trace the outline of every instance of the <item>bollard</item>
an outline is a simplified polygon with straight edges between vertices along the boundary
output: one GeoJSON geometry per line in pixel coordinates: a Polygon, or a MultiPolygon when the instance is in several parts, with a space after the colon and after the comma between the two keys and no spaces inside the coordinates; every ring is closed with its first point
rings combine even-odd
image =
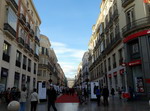
{"type": "Polygon", "coordinates": [[[8,105],[7,107],[8,111],[18,111],[20,107],[20,103],[17,101],[11,101],[8,105]]]}

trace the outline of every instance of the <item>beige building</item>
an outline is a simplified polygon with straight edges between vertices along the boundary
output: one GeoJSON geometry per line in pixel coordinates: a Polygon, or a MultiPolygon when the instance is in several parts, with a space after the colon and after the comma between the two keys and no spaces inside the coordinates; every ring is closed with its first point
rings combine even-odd
{"type": "Polygon", "coordinates": [[[57,63],[58,61],[54,51],[51,47],[51,44],[48,38],[49,37],[47,37],[44,35],[40,35],[40,43],[39,58],[40,58],[39,60],[38,75],[38,82],[50,81],[50,83],[59,85],[64,85],[64,73],[60,65],[57,63]]]}
{"type": "Polygon", "coordinates": [[[122,87],[125,91],[129,91],[128,87],[132,88],[136,93],[140,95],[144,95],[144,94],[148,95],[149,90],[150,76],[144,72],[149,72],[149,68],[150,64],[149,59],[149,42],[148,44],[149,38],[149,26],[150,5],[147,0],[102,0],[101,7],[100,5],[101,10],[98,18],[94,27],[93,25],[91,38],[89,42],[90,57],[89,58],[89,68],[91,77],[91,81],[98,81],[101,87],[108,85],[109,89],[113,88],[117,89],[122,87]]]}
{"type": "Polygon", "coordinates": [[[39,58],[38,56],[39,40],[39,32],[40,34],[39,26],[41,23],[41,21],[35,8],[32,0],[0,0],[0,73],[1,71],[0,78],[0,91],[2,91],[9,87],[17,87],[21,89],[23,87],[27,87],[28,91],[32,90],[36,86],[37,76],[37,70],[39,58]]]}

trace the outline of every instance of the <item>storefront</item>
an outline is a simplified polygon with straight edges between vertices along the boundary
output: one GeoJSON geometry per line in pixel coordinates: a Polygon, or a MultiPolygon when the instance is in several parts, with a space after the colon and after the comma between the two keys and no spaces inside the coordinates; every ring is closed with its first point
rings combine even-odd
{"type": "Polygon", "coordinates": [[[150,96],[149,94],[150,90],[150,82],[146,80],[150,80],[150,73],[149,75],[150,69],[150,35],[150,30],[144,30],[133,34],[126,37],[125,37],[123,41],[125,45],[125,49],[126,53],[125,54],[126,60],[126,64],[127,82],[128,88],[131,87],[136,94],[141,95],[145,95],[150,96]]]}
{"type": "Polygon", "coordinates": [[[7,81],[8,73],[8,69],[4,68],[1,68],[1,74],[0,87],[0,92],[5,91],[7,86],[7,81]]]}

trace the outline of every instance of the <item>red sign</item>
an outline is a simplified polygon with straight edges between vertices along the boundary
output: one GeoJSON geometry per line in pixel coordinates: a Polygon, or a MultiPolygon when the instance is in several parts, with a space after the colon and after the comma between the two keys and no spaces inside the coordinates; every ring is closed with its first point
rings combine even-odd
{"type": "Polygon", "coordinates": [[[111,78],[112,77],[111,74],[108,74],[108,77],[111,78]]]}
{"type": "Polygon", "coordinates": [[[121,76],[124,72],[124,69],[122,69],[119,71],[120,73],[121,76]]]}
{"type": "Polygon", "coordinates": [[[150,33],[150,30],[143,30],[143,31],[135,33],[124,38],[123,42],[126,43],[131,40],[135,38],[139,37],[143,35],[146,35],[150,33]]]}
{"type": "Polygon", "coordinates": [[[117,76],[117,72],[114,72],[113,75],[116,76],[117,76]]]}
{"type": "Polygon", "coordinates": [[[150,79],[146,79],[146,83],[150,83],[150,79]]]}
{"type": "Polygon", "coordinates": [[[141,64],[141,60],[134,60],[136,61],[132,61],[128,63],[129,66],[133,66],[141,64]]]}
{"type": "Polygon", "coordinates": [[[143,0],[145,4],[146,3],[149,3],[150,5],[150,0],[143,0]]]}

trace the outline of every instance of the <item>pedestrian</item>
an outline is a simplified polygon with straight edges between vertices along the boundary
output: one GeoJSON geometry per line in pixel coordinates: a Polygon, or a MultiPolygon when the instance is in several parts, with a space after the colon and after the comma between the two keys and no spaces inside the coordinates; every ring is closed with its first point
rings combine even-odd
{"type": "Polygon", "coordinates": [[[27,98],[27,95],[26,88],[24,87],[21,92],[20,103],[20,110],[18,111],[25,111],[25,107],[27,98]]]}
{"type": "Polygon", "coordinates": [[[30,98],[31,104],[31,111],[36,111],[37,105],[39,103],[39,99],[38,94],[36,91],[38,91],[34,88],[32,93],[31,94],[30,98]]]}
{"type": "Polygon", "coordinates": [[[7,105],[10,103],[11,99],[11,92],[10,88],[8,88],[5,93],[5,98],[7,105]]]}
{"type": "Polygon", "coordinates": [[[96,91],[97,103],[98,106],[100,106],[100,98],[101,94],[99,93],[101,92],[99,87],[97,85],[96,91]]]}
{"type": "Polygon", "coordinates": [[[115,91],[113,87],[111,90],[112,99],[113,98],[114,100],[115,91]]]}
{"type": "Polygon", "coordinates": [[[122,92],[123,86],[121,90],[119,86],[118,91],[119,99],[123,99],[121,98],[122,92]]]}
{"type": "Polygon", "coordinates": [[[108,102],[109,92],[108,88],[105,86],[103,89],[103,96],[104,102],[104,106],[108,106],[108,102]]]}
{"type": "Polygon", "coordinates": [[[58,111],[57,110],[55,106],[55,102],[57,98],[57,95],[55,90],[53,86],[51,85],[50,84],[50,89],[47,89],[47,93],[48,101],[48,111],[50,111],[51,105],[53,107],[54,111],[58,111]]]}

